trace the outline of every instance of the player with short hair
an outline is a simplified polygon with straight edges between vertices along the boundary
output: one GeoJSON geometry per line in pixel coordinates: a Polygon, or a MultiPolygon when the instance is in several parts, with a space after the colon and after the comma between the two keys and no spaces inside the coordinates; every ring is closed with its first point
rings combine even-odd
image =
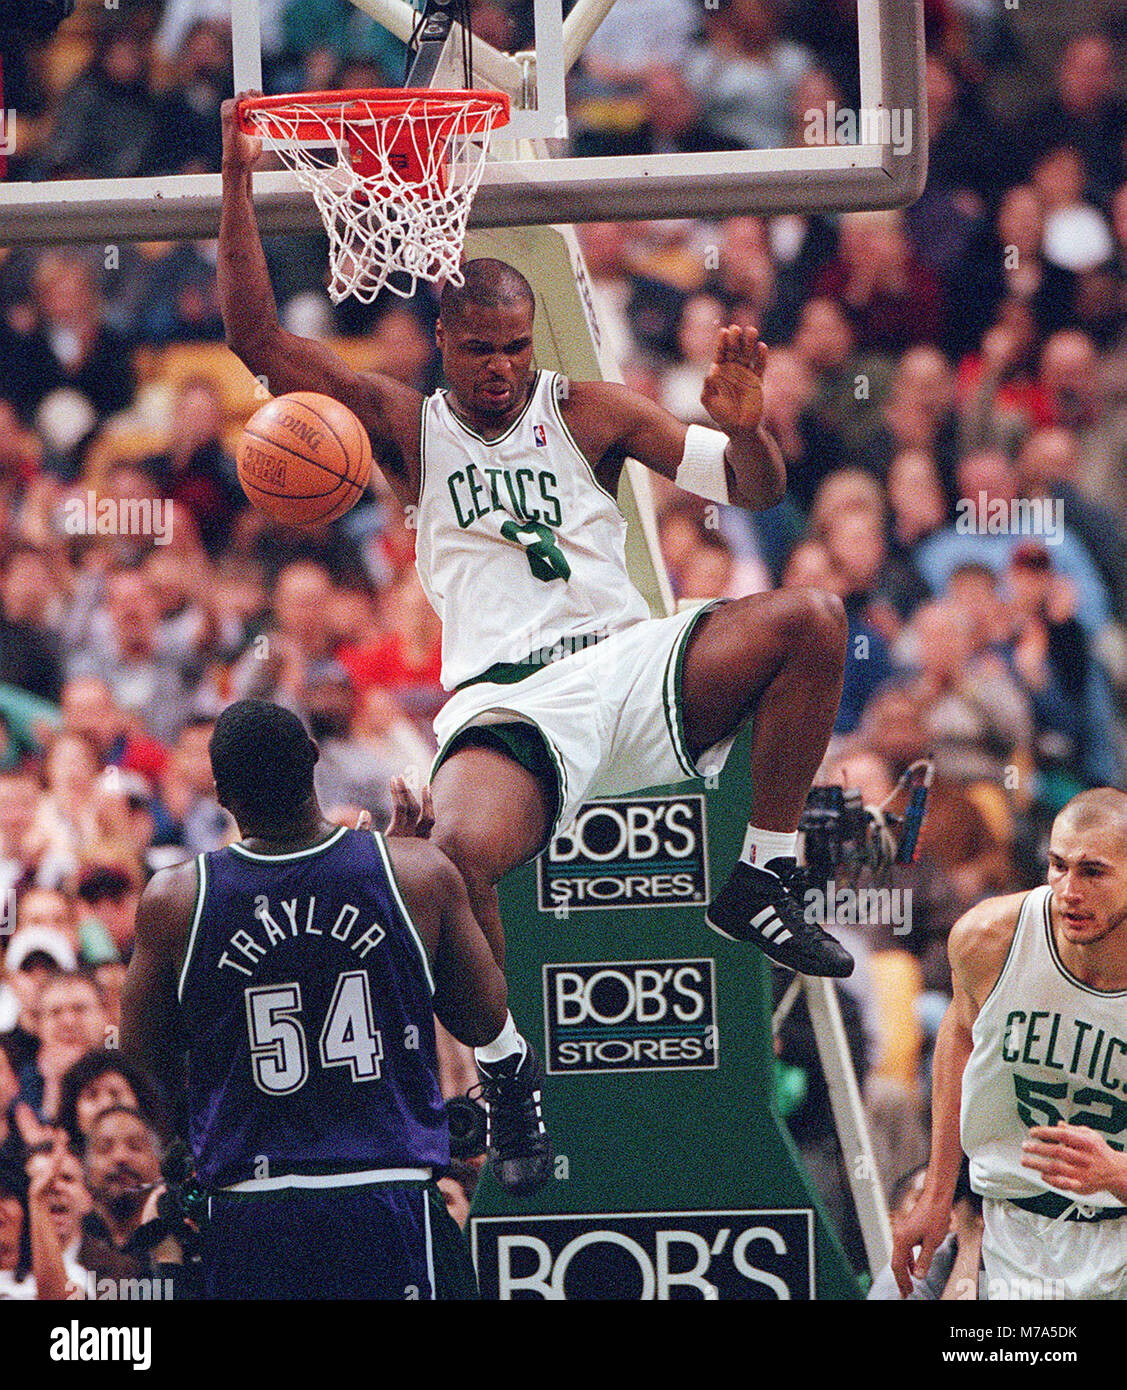
{"type": "Polygon", "coordinates": [[[382,374],[353,371],[326,345],[296,336],[280,327],[254,213],[250,172],[262,142],[239,131],[233,101],[224,107],[223,201],[218,276],[228,344],[273,393],[314,390],[347,404],[366,428],[391,491],[416,519],[416,561],[421,583],[443,622],[442,682],[453,694],[434,721],[440,749],[432,771],[435,840],[463,873],[475,912],[499,963],[505,951],[496,885],[510,870],[536,856],[587,799],[685,780],[722,767],[737,731],[752,720],[750,820],[739,864],[706,915],[711,926],[728,938],[750,942],[784,965],[815,975],[848,975],[852,957],[804,913],[805,878],[795,861],[799,815],[831,734],[842,687],[847,627],[840,599],[808,588],[771,592],[654,620],[625,568],[625,521],[615,499],[627,457],[714,501],[765,509],[778,503],[786,490],[782,453],[762,425],[765,348],[754,329],[724,328],[702,399],[718,429],[689,426],[619,383],[572,381],[532,366],[535,293],[516,268],[494,259],[465,263],[463,286],[443,288],[436,337],[449,389],[427,396],[382,374]]]}
{"type": "MultiPolygon", "coordinates": [[[[207,1297],[434,1298],[474,1288],[468,1255],[432,1179],[450,1163],[449,1127],[439,1085],[434,1015],[465,1044],[482,1046],[512,1031],[504,978],[473,915],[461,875],[434,844],[333,825],[323,817],[312,783],[318,749],[294,713],[264,701],[244,699],[222,711],[209,746],[219,800],[239,823],[240,841],[154,876],[142,897],[123,1001],[121,1046],[171,1090],[186,1094],[187,1136],[201,1185],[212,1194],[201,1253],[207,1297]],[[187,1084],[178,1086],[180,1053],[187,1051],[187,1084]]],[[[512,1187],[543,1176],[523,1146],[538,1098],[499,1082],[487,1089],[493,1162],[512,1187]],[[506,1135],[515,1128],[523,1145],[513,1172],[506,1135]]],[[[549,1161],[546,1136],[539,1163],[549,1161]]]]}
{"type": "Polygon", "coordinates": [[[1127,1298],[1127,948],[1127,795],[1112,788],[1081,792],[1060,811],[1052,826],[1047,885],[1022,893],[985,899],[956,922],[948,941],[954,993],[936,1044],[933,1078],[932,1156],[920,1201],[895,1230],[893,1266],[902,1295],[910,1292],[909,1271],[922,1278],[947,1230],[962,1150],[969,1156],[972,1188],[984,1197],[983,1257],[988,1297],[1127,1298]]]}

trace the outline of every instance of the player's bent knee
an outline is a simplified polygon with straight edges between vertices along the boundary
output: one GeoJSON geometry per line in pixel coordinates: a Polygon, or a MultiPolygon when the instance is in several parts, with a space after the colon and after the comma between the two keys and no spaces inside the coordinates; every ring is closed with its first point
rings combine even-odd
{"type": "Polygon", "coordinates": [[[471,893],[485,889],[495,883],[501,875],[496,869],[495,856],[488,840],[480,829],[463,823],[457,822],[436,826],[430,839],[451,860],[461,873],[471,893]]]}
{"type": "Polygon", "coordinates": [[[843,602],[838,595],[812,589],[794,591],[802,596],[802,629],[805,640],[814,643],[823,656],[835,658],[843,665],[847,646],[848,622],[843,602]]]}

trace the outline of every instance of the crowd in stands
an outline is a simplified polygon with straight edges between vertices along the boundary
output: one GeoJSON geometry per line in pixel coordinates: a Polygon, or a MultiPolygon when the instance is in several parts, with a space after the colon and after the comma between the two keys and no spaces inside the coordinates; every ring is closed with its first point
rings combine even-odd
{"type": "MultiPolygon", "coordinates": [[[[841,596],[850,622],[845,689],[823,774],[881,803],[913,760],[931,754],[937,768],[918,858],[891,879],[914,896],[910,931],[882,922],[840,924],[860,964],[841,996],[887,1188],[926,1158],[929,1048],[950,987],[944,940],[954,920],[983,896],[1040,882],[1053,814],[1083,787],[1127,784],[1127,27],[1119,8],[927,0],[929,180],[921,200],[904,212],[587,225],[578,229],[604,330],[628,383],[691,422],[721,324],[755,324],[769,346],[765,411],[788,464],[787,500],[758,515],[715,506],[654,480],[661,542],[676,598],[689,601],[806,584],[841,596]]],[[[440,703],[439,626],[414,573],[411,521],[383,486],[337,524],[303,532],[280,529],[245,503],[231,457],[241,421],[265,396],[221,343],[213,241],[0,251],[0,1116],[0,1298],[34,1296],[28,1231],[48,1211],[73,1281],[131,1270],[128,1241],[142,1214],[122,1197],[131,1180],[150,1181],[171,1121],[168,1104],[113,1051],[136,898],[155,869],[229,842],[235,827],[214,799],[206,745],[215,716],[231,699],[258,694],[297,710],[321,744],[317,791],[334,820],[387,822],[391,777],[426,778],[440,703]],[[153,519],[145,534],[96,526],[99,499],[153,519]]],[[[572,150],[602,155],[796,145],[837,138],[822,114],[858,106],[856,6],[844,0],[619,0],[569,79],[572,150]]],[[[119,10],[83,5],[48,46],[1,53],[5,105],[18,113],[7,177],[29,180],[216,171],[219,104],[232,90],[225,2],[123,0],[119,10]]],[[[436,299],[331,307],[318,237],[267,237],[266,250],[284,323],[340,342],[353,361],[431,391],[441,378],[432,338],[436,299]]],[[[262,0],[265,76],[270,91],[401,83],[406,50],[346,0],[262,0]]],[[[788,1119],[847,1236],[853,1219],[808,1024],[797,1011],[783,1034],[779,1075],[804,1074],[788,1119]]],[[[532,33],[528,0],[475,3],[475,28],[492,43],[516,52],[532,33]]],[[[474,1079],[454,1044],[445,1050],[448,1094],[474,1079]]]]}

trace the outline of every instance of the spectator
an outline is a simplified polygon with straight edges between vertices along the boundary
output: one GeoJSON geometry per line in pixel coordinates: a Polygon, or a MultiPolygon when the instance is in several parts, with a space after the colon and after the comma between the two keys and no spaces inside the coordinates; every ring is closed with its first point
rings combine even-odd
{"type": "Polygon", "coordinates": [[[115,702],[136,721],[142,730],[166,744],[174,738],[190,715],[190,695],[184,672],[191,655],[162,632],[157,596],[152,584],[140,570],[120,570],[108,576],[104,612],[94,615],[102,620],[96,627],[95,645],[71,655],[67,664],[67,677],[96,676],[108,684],[115,702]]]}
{"type": "Polygon", "coordinates": [[[166,169],[164,112],[150,85],[150,50],[143,17],[107,13],[96,37],[91,63],[62,97],[42,156],[51,177],[115,178],[151,175],[166,169]]]}
{"type": "Polygon", "coordinates": [[[0,568],[0,681],[16,685],[45,701],[58,701],[61,684],[61,657],[58,638],[50,622],[57,592],[50,565],[40,551],[31,546],[17,546],[7,553],[0,568]]]}
{"type": "Polygon", "coordinates": [[[681,362],[665,371],[663,381],[663,403],[669,411],[688,422],[705,423],[709,418],[701,402],[701,393],[705,378],[712,365],[716,343],[723,318],[723,307],[719,300],[708,294],[698,294],[686,299],[678,328],[678,346],[681,362]]]}
{"type": "MultiPolygon", "coordinates": [[[[955,895],[949,909],[952,921],[984,896],[1016,881],[1010,845],[1012,821],[1007,811],[1000,814],[996,802],[984,799],[982,807],[975,798],[976,788],[968,788],[937,769],[930,789],[927,812],[920,833],[919,849],[941,868],[955,895]]],[[[867,703],[859,734],[863,746],[870,747],[888,759],[893,775],[901,775],[911,763],[930,754],[933,746],[927,707],[910,685],[885,686],[867,703]]],[[[930,988],[949,989],[948,970],[932,957],[925,977],[930,988]]]]}
{"type": "Polygon", "coordinates": [[[705,11],[705,43],[694,47],[686,57],[683,70],[686,82],[699,103],[701,123],[722,142],[747,149],[778,148],[786,142],[795,87],[813,64],[808,50],[779,38],[776,0],[720,0],[716,8],[705,11]]]}
{"type": "Polygon", "coordinates": [[[139,773],[151,780],[159,777],[167,765],[168,751],[164,746],[136,728],[117,704],[108,682],[98,676],[76,676],[64,684],[60,705],[63,729],[88,739],[95,748],[100,765],[116,767],[125,772],[139,773]]]}
{"type": "Polygon", "coordinates": [[[959,423],[955,408],[955,382],[949,362],[937,348],[918,346],[905,352],[895,368],[877,425],[868,445],[856,458],[856,462],[886,478],[893,459],[903,449],[922,449],[930,454],[939,468],[945,491],[954,499],[956,462],[959,440],[959,423]]]}
{"type": "Polygon", "coordinates": [[[78,1259],[98,1277],[136,1278],[148,1273],[147,1260],[128,1251],[129,1241],[139,1228],[149,1189],[160,1179],[160,1140],[140,1111],[128,1106],[113,1105],[97,1114],[88,1130],[83,1163],[86,1185],[92,1199],[92,1209],[83,1220],[83,1240],[78,1259]]]}
{"type": "Polygon", "coordinates": [[[829,518],[823,537],[830,559],[842,577],[844,601],[847,609],[855,607],[868,625],[888,640],[894,639],[902,621],[927,595],[926,587],[910,563],[890,559],[886,538],[886,527],[883,519],[860,511],[829,518]]]}
{"type": "Polygon", "coordinates": [[[152,265],[145,291],[137,308],[137,335],[143,342],[155,344],[189,341],[220,341],[223,337],[222,319],[219,312],[216,274],[217,244],[211,240],[183,241],[173,246],[152,265]]]}
{"type": "MultiPolygon", "coordinates": [[[[80,920],[74,900],[68,892],[38,886],[29,888],[19,897],[16,917],[16,930],[12,944],[18,938],[22,944],[26,932],[47,933],[53,938],[59,933],[67,940],[70,951],[83,966],[91,966],[117,957],[112,940],[102,926],[94,921],[80,920]]],[[[62,962],[66,968],[74,968],[73,963],[62,962]]]]}
{"type": "Polygon", "coordinates": [[[33,1063],[40,1045],[39,1026],[39,1001],[43,986],[58,971],[74,971],[78,959],[67,933],[60,930],[26,928],[12,938],[5,953],[5,972],[0,1020],[3,1026],[0,1035],[9,1059],[18,1076],[28,1064],[33,1063]]]}
{"type": "Polygon", "coordinates": [[[1079,34],[1067,43],[1057,68],[1054,91],[1036,110],[1011,127],[1007,139],[1027,173],[1045,152],[1067,143],[1077,148],[1083,156],[1086,179],[1098,194],[1106,194],[1124,179],[1123,135],[1127,128],[1127,103],[1119,93],[1114,51],[1105,35],[1091,32],[1079,34]]]}
{"type": "MultiPolygon", "coordinates": [[[[846,605],[848,625],[848,641],[842,694],[834,726],[834,739],[855,729],[861,713],[872,694],[892,673],[887,646],[882,636],[863,621],[857,604],[846,605]]],[[[844,597],[848,582],[820,541],[807,539],[794,548],[783,575],[783,588],[809,587],[844,597]]]]}
{"type": "Polygon", "coordinates": [[[764,377],[765,419],[780,446],[788,471],[788,490],[799,508],[808,510],[821,481],[840,464],[841,443],[837,436],[820,421],[816,412],[815,379],[808,365],[796,351],[782,347],[770,353],[764,377]]]}
{"type": "Polygon", "coordinates": [[[813,293],[837,300],[853,326],[858,351],[889,355],[901,353],[914,344],[939,342],[944,313],[939,280],[915,255],[904,232],[903,220],[897,213],[854,213],[842,218],[838,255],[814,279],[813,293]]]}
{"type": "Polygon", "coordinates": [[[326,568],[322,564],[301,560],[284,566],[276,581],[273,599],[273,624],[243,655],[232,673],[232,695],[270,699],[299,710],[303,690],[328,670],[335,673],[334,644],[327,616],[334,585],[326,568]]]}
{"type": "Polygon", "coordinates": [[[962,783],[987,783],[992,789],[1010,786],[1021,778],[1013,773],[1031,769],[1032,715],[1027,699],[995,658],[972,656],[970,620],[948,600],[926,603],[914,614],[908,630],[915,643],[916,675],[908,690],[925,709],[925,725],[933,741],[936,770],[962,783]]]}
{"type": "Polygon", "coordinates": [[[76,254],[52,251],[40,256],[33,277],[32,302],[25,326],[15,331],[0,324],[0,394],[12,401],[24,422],[30,422],[49,394],[67,388],[82,397],[79,403],[99,417],[125,408],[134,396],[134,376],[125,342],[104,321],[102,303],[88,262],[76,254]]]}
{"type": "Polygon", "coordinates": [[[209,716],[202,715],[191,718],[180,732],[161,779],[156,819],[160,826],[158,843],[183,845],[186,856],[216,850],[228,842],[234,827],[230,817],[215,798],[208,746],[215,721],[209,716]]]}
{"type": "Polygon", "coordinates": [[[82,1262],[83,1221],[91,1209],[91,1198],[85,1184],[81,1161],[73,1151],[60,1145],[57,1154],[37,1154],[29,1161],[28,1170],[31,1179],[30,1198],[36,1194],[36,1177],[40,1178],[42,1186],[40,1197],[47,1209],[58,1244],[64,1273],[71,1286],[68,1293],[86,1289],[88,1285],[88,1271],[82,1262]],[[42,1171],[49,1164],[49,1171],[42,1171]]]}
{"type": "Polygon", "coordinates": [[[121,858],[132,861],[136,852],[129,842],[128,807],[119,782],[99,778],[98,754],[90,741],[81,735],[60,731],[51,738],[43,761],[47,787],[40,799],[29,840],[40,862],[40,874],[55,886],[73,882],[83,862],[121,858]]]}
{"type": "Polygon", "coordinates": [[[105,1018],[101,997],[90,977],[73,972],[57,974],[47,980],[40,991],[38,1008],[41,1043],[35,1062],[26,1063],[20,1074],[20,1095],[42,1121],[53,1122],[58,1112],[63,1074],[80,1058],[91,1049],[105,1045],[105,1018]]]}
{"type": "MultiPolygon", "coordinates": [[[[0,775],[0,893],[20,893],[34,882],[38,865],[29,842],[34,821],[40,789],[37,775],[28,771],[16,771],[0,775]]],[[[11,926],[5,909],[3,924],[6,928],[11,926]]]]}
{"type": "Polygon", "coordinates": [[[36,1282],[32,1272],[27,1178],[18,1164],[0,1161],[0,1300],[34,1300],[37,1296],[36,1282]]]}
{"type": "MultiPolygon", "coordinates": [[[[934,593],[941,593],[954,567],[969,560],[987,564],[1000,574],[1013,547],[1023,538],[1021,524],[1012,525],[1012,505],[1017,499],[1017,474],[1004,455],[990,449],[970,453],[959,465],[958,482],[962,508],[955,525],[933,534],[917,547],[914,557],[920,573],[934,593]],[[1001,523],[991,526],[990,515],[1001,518],[1001,523]]],[[[1078,617],[1088,633],[1099,634],[1111,618],[1108,592],[1094,563],[1076,537],[1065,527],[1056,530],[1054,517],[1042,518],[1046,531],[1051,525],[1056,567],[1075,584],[1079,598],[1078,617]]]]}
{"type": "Polygon", "coordinates": [[[134,919],[142,885],[133,873],[119,866],[95,864],[83,872],[78,881],[77,895],[88,931],[92,927],[110,937],[118,959],[127,960],[132,948],[134,919]]]}
{"type": "Polygon", "coordinates": [[[204,547],[210,558],[215,559],[227,545],[236,516],[250,505],[238,482],[234,461],[222,446],[224,420],[218,383],[208,378],[190,377],[180,383],[170,415],[173,423],[168,451],[145,461],[160,482],[166,496],[183,504],[196,520],[204,547]]]}
{"type": "Polygon", "coordinates": [[[1064,524],[1076,535],[1095,563],[1112,599],[1117,618],[1122,622],[1127,616],[1127,533],[1119,516],[1110,508],[1083,495],[1077,485],[1080,462],[1078,444],[1071,431],[1059,427],[1035,432],[1022,445],[1017,458],[1017,475],[1023,496],[1062,503],[1064,524]]]}
{"type": "Polygon", "coordinates": [[[947,519],[947,500],[937,465],[931,453],[924,449],[906,447],[894,455],[887,474],[887,494],[891,513],[889,532],[889,552],[892,557],[912,564],[911,553],[918,544],[943,527],[947,519]]]}
{"type": "Polygon", "coordinates": [[[993,226],[983,226],[968,247],[958,271],[951,277],[947,345],[957,359],[973,352],[994,319],[1001,301],[1008,299],[1027,305],[1041,340],[1070,322],[1076,287],[1073,274],[1043,257],[1045,223],[1042,197],[1034,185],[1022,184],[1009,189],[1001,200],[993,226]]]}
{"type": "Polygon", "coordinates": [[[373,352],[373,368],[424,393],[432,391],[437,384],[437,352],[432,333],[426,330],[418,313],[406,307],[395,305],[383,310],[368,334],[368,340],[373,352]]]}
{"type": "MultiPolygon", "coordinates": [[[[843,451],[854,457],[862,455],[879,426],[879,409],[888,392],[890,376],[885,359],[856,353],[853,330],[840,304],[831,298],[809,297],[801,307],[791,347],[816,378],[816,395],[803,422],[815,423],[824,438],[820,449],[827,457],[826,471],[833,467],[843,451]]],[[[807,434],[807,451],[818,448],[807,434]]]]}
{"type": "Polygon", "coordinates": [[[107,1109],[124,1107],[139,1112],[158,1134],[164,1134],[166,1124],[162,1105],[147,1076],[119,1051],[96,1048],[80,1057],[65,1073],[61,1081],[58,1123],[76,1152],[82,1153],[97,1118],[107,1109]]]}
{"type": "Polygon", "coordinates": [[[232,89],[231,60],[231,38],[229,28],[220,22],[199,19],[187,30],[176,54],[174,86],[165,94],[163,116],[165,136],[163,162],[174,171],[185,174],[219,172],[221,161],[220,104],[232,89]]]}
{"type": "Polygon", "coordinates": [[[361,694],[375,684],[395,693],[410,716],[420,723],[428,720],[444,700],[440,680],[441,658],[441,626],[423,591],[415,572],[411,570],[403,574],[384,595],[383,606],[387,626],[385,634],[370,645],[360,648],[342,648],[337,656],[361,694]]]}
{"type": "Polygon", "coordinates": [[[416,784],[422,785],[426,782],[434,751],[432,740],[425,739],[416,726],[407,716],[393,694],[376,684],[359,696],[351,727],[354,739],[367,748],[393,775],[409,777],[413,770],[416,784]]]}
{"type": "Polygon", "coordinates": [[[1075,616],[1076,590],[1054,572],[1050,551],[1039,542],[1027,541],[1011,551],[1007,578],[1012,597],[1013,635],[1005,653],[1011,674],[1029,700],[1035,721],[1039,801],[1052,816],[1085,786],[1117,785],[1123,774],[1112,714],[1112,700],[1102,672],[1090,657],[1088,639],[1075,616]]]}

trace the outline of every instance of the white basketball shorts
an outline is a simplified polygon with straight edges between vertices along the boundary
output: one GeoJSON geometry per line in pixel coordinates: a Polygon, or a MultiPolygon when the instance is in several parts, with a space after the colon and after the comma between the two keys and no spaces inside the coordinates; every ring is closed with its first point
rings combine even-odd
{"type": "Polygon", "coordinates": [[[714,602],[664,618],[645,620],[539,668],[512,685],[480,680],[454,693],[433,722],[439,750],[432,767],[432,777],[452,741],[470,727],[507,722],[526,722],[538,728],[551,755],[557,781],[557,815],[551,833],[556,835],[571,825],[584,801],[719,773],[734,742],[734,734],[692,760],[685,739],[681,684],[684,656],[692,630],[714,602]]]}
{"type": "Polygon", "coordinates": [[[1127,1217],[1090,1222],[1053,1218],[1024,1210],[1007,1201],[987,1198],[983,1203],[984,1231],[982,1248],[986,1298],[1001,1300],[1025,1299],[1127,1300],[1127,1217]]]}

